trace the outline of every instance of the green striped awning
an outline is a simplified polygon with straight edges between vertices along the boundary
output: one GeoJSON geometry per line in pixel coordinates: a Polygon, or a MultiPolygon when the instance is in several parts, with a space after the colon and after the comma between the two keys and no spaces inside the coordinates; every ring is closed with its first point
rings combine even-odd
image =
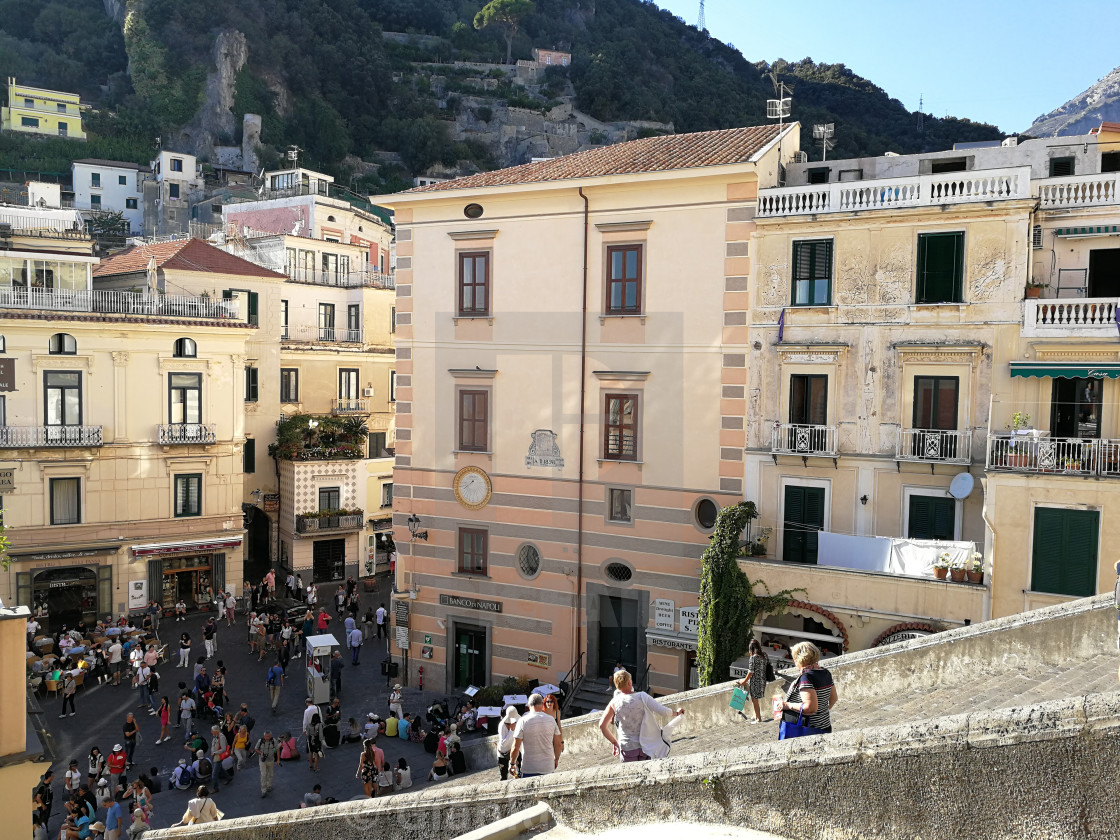
{"type": "Polygon", "coordinates": [[[1101,236],[1120,235],[1120,225],[1106,225],[1102,226],[1092,226],[1061,228],[1055,230],[1055,235],[1059,237],[1072,238],[1101,236]]]}
{"type": "Polygon", "coordinates": [[[1010,362],[1011,376],[1016,377],[1084,378],[1120,378],[1120,363],[1104,363],[1096,364],[1053,362],[1010,362]]]}

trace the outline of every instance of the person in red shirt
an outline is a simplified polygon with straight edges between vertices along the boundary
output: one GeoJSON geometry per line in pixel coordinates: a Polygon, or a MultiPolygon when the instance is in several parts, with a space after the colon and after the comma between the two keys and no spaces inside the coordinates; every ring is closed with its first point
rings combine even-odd
{"type": "Polygon", "coordinates": [[[330,621],[330,617],[324,608],[320,608],[317,623],[317,627],[320,632],[325,631],[328,627],[330,621]]]}
{"type": "Polygon", "coordinates": [[[117,790],[119,782],[119,778],[125,771],[127,764],[127,756],[122,744],[116,744],[107,759],[107,765],[110,776],[110,787],[111,791],[114,795],[117,790]]]}

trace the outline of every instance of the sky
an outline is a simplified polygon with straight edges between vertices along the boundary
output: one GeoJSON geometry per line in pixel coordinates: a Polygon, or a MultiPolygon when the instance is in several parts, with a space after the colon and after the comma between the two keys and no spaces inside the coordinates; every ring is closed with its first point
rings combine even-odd
{"type": "MultiPolygon", "coordinates": [[[[915,111],[922,96],[924,111],[939,117],[950,115],[996,124],[1007,133],[1022,132],[1039,116],[1064,104],[1120,65],[1120,2],[1116,0],[1085,0],[1068,6],[1037,0],[989,0],[921,2],[917,0],[790,0],[762,3],[745,0],[705,0],[706,27],[712,36],[735,46],[750,61],[811,58],[818,63],[842,63],[915,111]]],[[[655,0],[661,6],[695,26],[700,0],[655,0]]]]}

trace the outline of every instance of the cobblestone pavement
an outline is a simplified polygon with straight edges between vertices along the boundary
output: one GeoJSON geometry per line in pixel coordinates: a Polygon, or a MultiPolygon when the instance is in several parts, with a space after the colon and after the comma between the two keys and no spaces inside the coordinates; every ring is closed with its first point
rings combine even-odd
{"type": "MultiPolygon", "coordinates": [[[[183,729],[172,729],[172,740],[158,745],[159,719],[138,708],[139,692],[126,686],[98,685],[95,679],[76,694],[77,716],[57,719],[61,700],[53,697],[39,699],[56,748],[54,800],[49,836],[56,837],[64,815],[63,802],[67,795],[62,780],[69,761],[76,758],[84,775],[89,749],[96,744],[105,755],[123,739],[122,730],[127,712],[135,711],[143,742],[136,749],[135,767],[127,773],[129,778],[156,766],[165,791],[154,797],[153,828],[166,827],[180,819],[190,796],[186,791],[167,790],[167,778],[181,756],[185,756],[183,729]]],[[[228,787],[223,785],[214,798],[228,818],[266,813],[298,807],[303,796],[315,783],[322,784],[323,794],[343,801],[363,795],[361,783],[355,778],[360,752],[358,744],[344,744],[326,751],[318,772],[311,772],[306,759],[275,768],[274,789],[268,798],[260,797],[259,770],[254,758],[228,787]]],[[[306,692],[302,670],[293,656],[275,717],[270,712],[265,673],[274,660],[267,656],[260,662],[249,652],[244,616],[238,613],[238,623],[231,628],[220,622],[216,656],[207,662],[209,673],[220,659],[228,669],[227,689],[234,712],[244,701],[257,722],[252,733],[254,741],[267,727],[277,736],[287,730],[299,736],[306,692]]],[[[349,653],[345,649],[341,699],[344,724],[350,716],[362,723],[368,711],[387,716],[388,688],[380,667],[385,655],[385,640],[371,639],[363,646],[360,666],[351,667],[349,653]]],[[[378,742],[393,767],[402,755],[413,769],[414,787],[423,788],[432,760],[421,744],[382,737],[378,742]]],[[[201,628],[209,614],[203,612],[180,623],[162,618],[159,633],[172,651],[184,629],[191,634],[195,658],[203,652],[201,628]]],[[[160,694],[175,699],[179,680],[190,683],[194,667],[176,668],[177,655],[154,669],[160,674],[160,694]]],[[[436,699],[447,695],[404,687],[404,711],[419,715],[436,699]]],[[[330,630],[340,642],[343,637],[341,622],[333,620],[330,630]]],[[[329,598],[335,586],[322,586],[320,604],[329,598]]],[[[196,721],[196,727],[208,735],[210,721],[196,721]]],[[[363,607],[375,596],[364,594],[363,607]]]]}

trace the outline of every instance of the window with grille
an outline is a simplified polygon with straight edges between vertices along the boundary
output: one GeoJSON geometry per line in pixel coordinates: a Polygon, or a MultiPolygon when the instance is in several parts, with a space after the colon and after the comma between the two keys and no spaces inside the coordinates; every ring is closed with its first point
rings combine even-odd
{"type": "Polygon", "coordinates": [[[608,518],[610,522],[627,523],[632,523],[632,490],[621,488],[609,488],[608,493],[608,518]]]}

